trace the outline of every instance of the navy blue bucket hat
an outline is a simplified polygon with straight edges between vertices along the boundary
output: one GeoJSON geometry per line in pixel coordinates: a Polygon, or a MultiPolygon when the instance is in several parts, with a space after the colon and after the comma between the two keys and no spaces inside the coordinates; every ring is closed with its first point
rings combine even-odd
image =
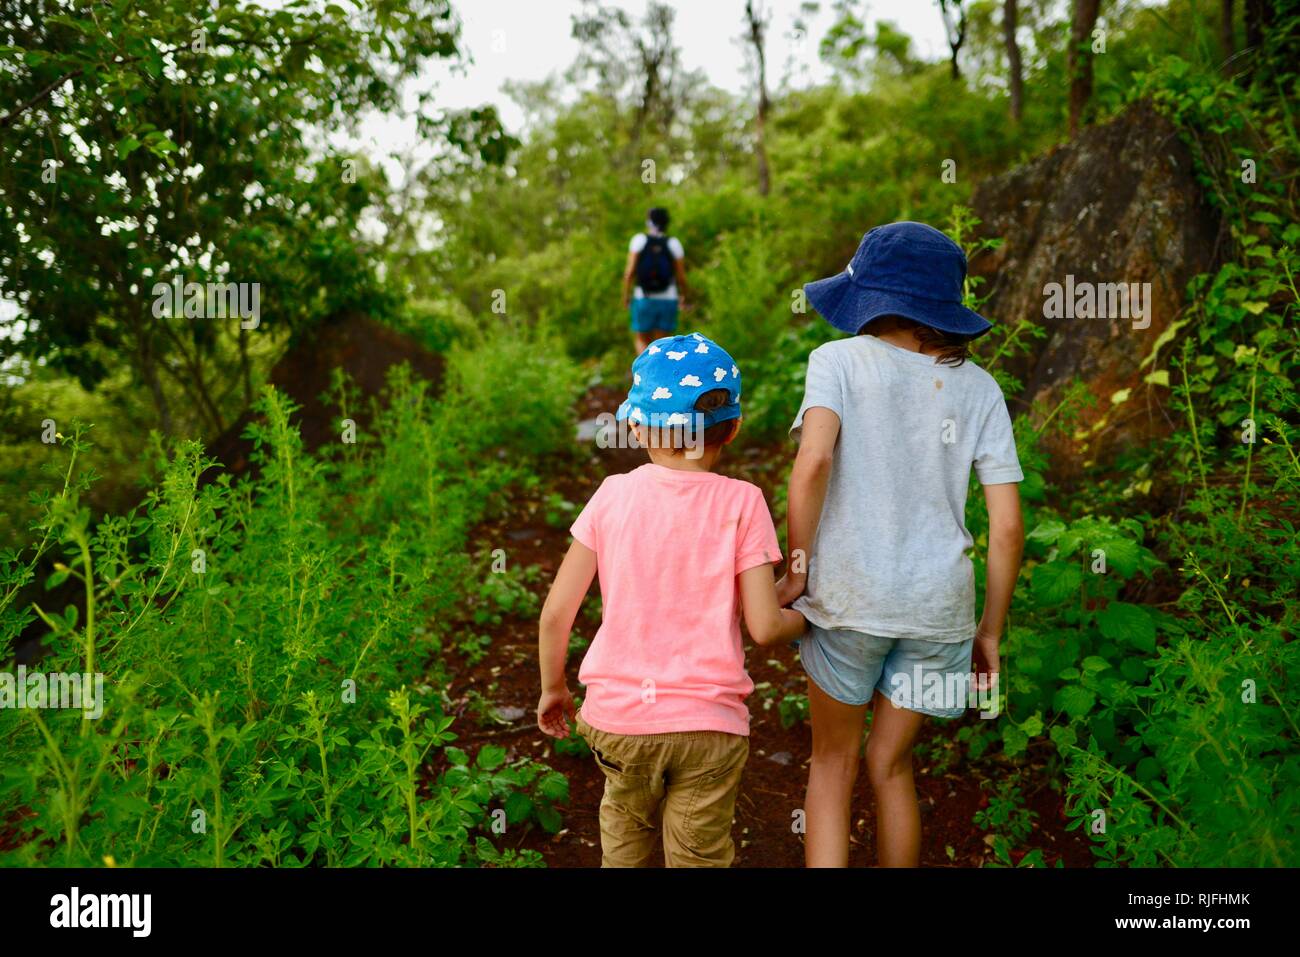
{"type": "Polygon", "coordinates": [[[865,234],[852,261],[843,273],[804,285],[808,301],[835,328],[856,335],[867,322],[884,315],[901,316],[941,331],[979,337],[990,329],[992,323],[962,304],[963,283],[967,272],[967,259],[962,249],[941,231],[917,222],[899,222],[873,228],[865,234]]]}

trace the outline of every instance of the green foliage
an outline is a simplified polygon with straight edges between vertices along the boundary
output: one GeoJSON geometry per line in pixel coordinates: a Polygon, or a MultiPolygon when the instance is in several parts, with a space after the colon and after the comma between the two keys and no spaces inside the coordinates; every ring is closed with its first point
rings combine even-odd
{"type": "MultiPolygon", "coordinates": [[[[36,0],[0,22],[0,145],[0,301],[0,340],[7,340],[5,372],[38,381],[57,371],[84,389],[103,391],[95,422],[145,401],[149,412],[122,423],[129,432],[217,437],[247,408],[285,343],[330,316],[360,313],[404,322],[401,290],[382,269],[382,250],[358,224],[383,212],[391,193],[382,170],[363,156],[338,155],[320,145],[352,132],[360,114],[412,108],[419,130],[445,147],[428,175],[495,161],[509,142],[492,107],[461,113],[432,110],[425,93],[412,105],[403,88],[433,61],[458,56],[459,24],[447,0],[270,5],[230,0],[200,4],[163,0],[108,4],[36,0]],[[223,296],[237,289],[248,313],[230,314],[223,296]],[[184,307],[159,294],[174,282],[183,290],[184,307]]],[[[44,403],[37,421],[52,413],[68,418],[65,405],[44,403]]]]}
{"type": "Polygon", "coordinates": [[[569,792],[567,778],[536,762],[524,759],[508,764],[506,748],[488,745],[482,748],[472,763],[466,753],[456,748],[449,748],[446,753],[451,765],[445,777],[450,783],[463,788],[481,804],[500,803],[505,825],[521,825],[535,820],[547,833],[554,834],[560,830],[563,820],[553,804],[567,802],[569,792]]]}
{"type": "MultiPolygon", "coordinates": [[[[168,432],[191,423],[176,404],[193,409],[203,430],[214,435],[254,397],[251,370],[258,335],[277,340],[337,311],[392,312],[395,297],[376,272],[377,259],[355,227],[363,212],[385,188],[375,169],[348,157],[323,156],[309,146],[309,129],[334,130],[363,109],[397,109],[403,82],[431,59],[455,55],[458,27],[446,0],[423,0],[414,4],[362,3],[352,12],[336,4],[267,8],[251,3],[196,4],[171,0],[110,4],[39,0],[25,16],[7,17],[0,32],[0,94],[5,162],[0,163],[0,297],[16,300],[20,313],[3,321],[21,355],[67,372],[89,389],[124,363],[155,406],[156,423],[168,432]],[[261,314],[252,327],[237,319],[160,313],[154,286],[171,280],[258,284],[261,314]]],[[[451,119],[426,117],[429,132],[451,119]]]]}
{"type": "Polygon", "coordinates": [[[534,618],[540,610],[540,600],[537,593],[541,577],[541,568],[535,565],[525,567],[507,565],[504,570],[485,572],[477,588],[468,597],[467,610],[475,626],[498,626],[506,616],[528,619],[534,618]]]}
{"type": "MultiPolygon", "coordinates": [[[[480,661],[501,624],[536,614],[536,569],[488,570],[491,555],[468,541],[521,487],[542,494],[547,525],[566,528],[577,506],[536,475],[570,446],[582,358],[605,384],[624,387],[627,319],[617,300],[628,240],[650,205],[668,205],[686,250],[692,305],[681,326],[709,332],[735,355],[745,374],[745,440],[775,454],[799,403],[807,354],[834,333],[799,301],[802,283],[841,270],[866,228],[905,217],[939,223],[975,258],[995,249],[964,204],[974,183],[1060,140],[1067,35],[1058,4],[1021,3],[1026,98],[1022,122],[1008,120],[996,4],[972,4],[962,83],[919,59],[906,36],[845,0],[820,48],[836,82],[776,95],[765,131],[773,189],[757,194],[752,105],[680,69],[669,8],[653,3],[642,18],[590,7],[573,24],[581,53],[565,91],[552,81],[512,89],[531,123],[519,141],[504,134],[492,107],[419,120],[451,146],[394,193],[372,165],[310,150],[306,129],[339,132],[363,108],[394,109],[402,81],[457,47],[447,3],[365,3],[354,20],[332,5],[275,10],[221,2],[195,22],[193,4],[156,0],[131,5],[39,4],[42,15],[5,24],[0,49],[5,164],[0,164],[0,292],[39,323],[2,322],[20,357],[0,411],[4,468],[15,488],[36,489],[27,510],[8,504],[3,533],[34,525],[32,547],[0,550],[0,652],[31,628],[43,633],[46,669],[105,672],[105,715],[0,708],[0,803],[5,863],[256,865],[537,865],[537,855],[498,848],[500,826],[559,830],[564,777],[496,746],[461,751],[442,691],[449,659],[480,661]],[[442,395],[399,368],[357,445],[307,454],[282,394],[265,392],[251,427],[257,473],[238,480],[217,473],[198,444],[143,440],[154,421],[177,434],[216,434],[248,403],[287,335],[344,310],[377,315],[448,358],[442,395]],[[261,333],[153,316],[149,289],[184,266],[185,278],[260,281],[267,320],[261,333]],[[98,491],[133,480],[132,461],[154,460],[154,481],[142,507],[98,519],[98,491]],[[69,412],[95,419],[113,444],[110,483],[97,481],[85,432],[69,412]],[[61,445],[35,452],[34,425],[58,408],[61,445]],[[370,212],[387,228],[380,248],[357,225],[370,212]],[[204,56],[188,47],[197,24],[207,32],[204,56]],[[432,249],[419,240],[429,221],[440,227],[432,249]],[[78,143],[48,138],[75,128],[78,143]]],[[[1196,157],[1196,177],[1225,225],[1225,262],[1189,286],[1188,311],[1155,343],[1142,368],[1148,384],[1170,388],[1171,437],[1061,486],[1049,482],[1049,450],[1067,446],[1088,392],[1082,383],[1015,420],[1030,541],[1006,639],[1000,717],[961,724],[935,759],[947,768],[958,752],[1005,769],[976,817],[1000,865],[1041,866],[1041,852],[1020,853],[1035,822],[1020,790],[1025,765],[1065,780],[1067,810],[1104,865],[1294,865],[1299,859],[1295,504],[1300,478],[1297,255],[1294,17],[1281,15],[1263,46],[1227,63],[1204,4],[1107,7],[1108,55],[1094,58],[1098,115],[1146,96],[1175,121],[1196,157]]],[[[1036,323],[1005,315],[973,351],[1010,397],[1024,390],[1012,370],[1046,332],[1036,323]]],[[[806,718],[807,698],[765,685],[756,690],[787,728],[806,718]]],[[[988,517],[974,485],[968,520],[981,584],[988,517]]],[[[492,701],[470,691],[470,713],[494,721],[492,701]]],[[[360,401],[345,382],[333,389],[344,415],[360,401]]],[[[965,301],[978,309],[988,291],[971,278],[965,301]]],[[[586,754],[576,735],[555,752],[586,754]]]]}
{"type": "MultiPolygon", "coordinates": [[[[496,438],[505,415],[479,406],[486,381],[462,374],[439,404],[402,369],[360,450],[335,460],[308,455],[292,421],[293,405],[269,389],[248,432],[255,446],[255,477],[199,481],[216,467],[193,441],[179,444],[166,462],[160,483],[137,512],[92,523],[80,499],[89,479],[79,465],[88,449],[80,431],[64,439],[68,476],[59,494],[46,498],[35,551],[0,555],[0,635],[6,650],[33,613],[46,625],[42,671],[104,673],[103,716],[95,720],[75,710],[0,709],[0,817],[18,822],[8,862],[143,865],[512,865],[536,863],[535,855],[497,852],[496,808],[510,827],[534,823],[553,831],[568,787],[562,776],[530,761],[508,761],[500,748],[483,748],[473,759],[449,750],[446,770],[435,771],[435,759],[456,737],[439,695],[442,652],[454,639],[458,610],[468,606],[476,577],[464,556],[467,533],[511,476],[509,467],[464,457],[465,410],[482,411],[479,434],[496,438]],[[84,596],[63,612],[13,606],[41,554],[62,555],[46,588],[76,580],[84,596]]],[[[563,360],[539,346],[519,351],[512,371],[534,386],[565,378],[563,360]]],[[[526,569],[489,600],[507,612],[533,613],[517,586],[526,569]]],[[[544,389],[528,400],[543,420],[567,410],[569,395],[544,389]]],[[[537,453],[555,450],[549,432],[531,443],[537,453]]],[[[465,370],[486,364],[468,353],[458,359],[465,370]]]]}
{"type": "MultiPolygon", "coordinates": [[[[1178,122],[1198,158],[1197,175],[1228,223],[1233,252],[1216,272],[1191,282],[1188,313],[1156,342],[1144,365],[1148,380],[1169,386],[1180,425],[1120,483],[1097,477],[1060,511],[1032,507],[1025,567],[1005,648],[1006,710],[992,733],[985,727],[961,729],[973,758],[999,743],[1011,757],[1050,740],[1065,769],[1071,825],[1089,834],[1100,863],[1115,866],[1293,866],[1300,857],[1295,800],[1300,773],[1296,703],[1300,666],[1292,636],[1300,584],[1294,510],[1300,464],[1295,452],[1300,358],[1288,329],[1297,312],[1296,208],[1284,184],[1300,157],[1300,147],[1284,100],[1273,85],[1242,86],[1182,57],[1161,58],[1138,82],[1133,95],[1149,96],[1178,122]],[[1155,516],[1136,511],[1147,493],[1179,501],[1155,516]],[[1250,157],[1257,158],[1257,177],[1243,175],[1250,157]]],[[[1030,444],[1017,422],[1022,455],[1030,444]]]]}
{"type": "MultiPolygon", "coordinates": [[[[1294,866],[1300,855],[1294,800],[1300,780],[1300,748],[1295,703],[1300,685],[1300,658],[1292,641],[1300,583],[1293,510],[1300,467],[1292,450],[1300,405],[1294,390],[1300,368],[1294,337],[1285,333],[1300,304],[1293,278],[1299,266],[1295,202],[1278,177],[1278,164],[1294,170],[1300,147],[1280,86],[1296,85],[1293,60],[1284,75],[1244,87],[1167,59],[1150,73],[1142,86],[1182,127],[1198,155],[1198,175],[1225,215],[1233,238],[1234,252],[1216,274],[1193,282],[1188,330],[1170,357],[1175,409],[1185,422],[1162,452],[1187,501],[1177,515],[1164,515],[1155,527],[1163,552],[1179,558],[1181,586],[1174,615],[1153,615],[1161,642],[1141,665],[1150,672],[1144,682],[1125,672],[1131,688],[1101,679],[1098,714],[1064,750],[1072,773],[1072,806],[1085,826],[1091,808],[1107,809],[1106,833],[1093,836],[1105,863],[1294,866]],[[1259,156],[1258,176],[1243,176],[1243,157],[1259,156]],[[1256,154],[1263,136],[1273,148],[1256,154]]],[[[1130,608],[1108,622],[1149,652],[1152,628],[1130,608]]],[[[1295,28],[1294,20],[1277,26],[1279,38],[1295,28]]]]}
{"type": "Polygon", "coordinates": [[[573,405],[581,388],[576,368],[564,357],[553,338],[526,328],[489,327],[472,346],[456,346],[448,355],[447,378],[452,395],[445,415],[454,431],[457,448],[472,457],[490,450],[526,458],[562,448],[573,439],[573,405]]]}
{"type": "MultiPolygon", "coordinates": [[[[973,821],[975,825],[989,832],[988,842],[993,851],[996,864],[1000,866],[1013,866],[1013,850],[1026,842],[1033,832],[1036,813],[1024,807],[1022,794],[1014,779],[1009,777],[1001,780],[995,785],[988,781],[983,782],[984,790],[994,792],[985,796],[986,805],[974,815],[973,821]]],[[[1041,851],[1036,850],[1022,856],[1018,866],[1043,866],[1041,851]]]]}
{"type": "Polygon", "coordinates": [[[807,695],[799,694],[785,694],[778,704],[778,712],[782,727],[788,729],[808,720],[810,716],[810,707],[807,695]]]}

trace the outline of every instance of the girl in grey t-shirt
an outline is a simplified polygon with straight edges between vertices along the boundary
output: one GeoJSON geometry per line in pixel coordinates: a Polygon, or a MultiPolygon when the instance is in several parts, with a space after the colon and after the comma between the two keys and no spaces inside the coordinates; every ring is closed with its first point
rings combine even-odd
{"type": "Polygon", "coordinates": [[[793,602],[811,626],[799,649],[808,680],[814,746],[806,801],[808,866],[846,866],[850,804],[867,707],[874,709],[866,762],[878,809],[878,855],[881,866],[915,866],[920,860],[920,823],[911,765],[912,746],[926,716],[955,717],[972,701],[995,710],[999,643],[1019,566],[1023,537],[1017,483],[1023,479],[1005,401],[995,379],[968,359],[968,343],[991,326],[960,303],[966,257],[938,230],[915,223],[897,223],[870,231],[845,273],[806,286],[810,302],[833,326],[858,335],[824,344],[810,355],[804,399],[791,431],[801,443],[789,486],[788,534],[789,570],[779,586],[782,602],[793,602]],[[972,470],[983,486],[991,518],[985,607],[978,625],[965,507],[972,470]]]}

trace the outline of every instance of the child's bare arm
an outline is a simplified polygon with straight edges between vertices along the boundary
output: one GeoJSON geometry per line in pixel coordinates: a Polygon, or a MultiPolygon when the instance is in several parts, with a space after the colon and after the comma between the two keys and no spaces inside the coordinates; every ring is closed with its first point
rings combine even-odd
{"type": "Polygon", "coordinates": [[[1024,539],[1023,521],[1017,483],[985,485],[984,489],[989,519],[989,533],[985,603],[979,631],[996,636],[1001,636],[1019,572],[1024,539]]]}
{"type": "Polygon", "coordinates": [[[630,252],[628,256],[622,282],[622,304],[625,309],[629,306],[634,285],[637,260],[639,254],[630,252]]]}
{"type": "Polygon", "coordinates": [[[574,540],[561,564],[541,612],[539,623],[539,663],[541,675],[541,694],[537,710],[538,727],[547,734],[556,737],[568,737],[569,731],[566,719],[572,717],[574,712],[572,696],[567,687],[565,668],[571,628],[597,570],[596,552],[574,540]]]}
{"type": "Polygon", "coordinates": [[[744,619],[750,635],[758,646],[768,646],[787,642],[798,637],[804,632],[806,625],[803,615],[793,609],[783,608],[778,604],[772,564],[762,564],[746,570],[739,575],[739,588],[744,619]]]}
{"type": "Polygon", "coordinates": [[[840,427],[840,418],[833,410],[814,406],[805,412],[799,449],[789,482],[787,516],[787,547],[790,557],[786,573],[778,585],[779,604],[786,605],[803,593],[807,579],[807,564],[824,503],[840,427]]]}
{"type": "Polygon", "coordinates": [[[984,610],[976,632],[975,659],[976,674],[990,674],[999,672],[998,651],[1001,637],[1019,572],[1024,539],[1023,519],[1021,513],[1018,483],[984,485],[989,522],[989,533],[984,610]]]}

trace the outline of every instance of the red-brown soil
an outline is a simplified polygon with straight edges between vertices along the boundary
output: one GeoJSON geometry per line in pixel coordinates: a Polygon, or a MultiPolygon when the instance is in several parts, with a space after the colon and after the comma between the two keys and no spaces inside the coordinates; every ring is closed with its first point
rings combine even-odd
{"type": "MultiPolygon", "coordinates": [[[[600,862],[598,811],[604,779],[592,759],[555,753],[551,740],[536,728],[534,716],[538,690],[535,620],[514,619],[503,622],[485,659],[471,666],[453,654],[447,664],[453,675],[448,692],[458,710],[458,745],[473,751],[489,742],[509,748],[511,761],[525,756],[545,763],[567,775],[571,788],[562,831],[550,836],[533,826],[505,843],[539,851],[553,867],[597,867],[600,862]],[[509,725],[480,726],[468,707],[473,690],[497,707],[523,709],[523,716],[509,725]]],[[[930,722],[917,748],[916,777],[923,816],[923,866],[977,866],[994,860],[988,837],[971,819],[986,800],[983,784],[1018,771],[1027,807],[1037,814],[1033,836],[1013,853],[1014,860],[1032,849],[1041,849],[1047,865],[1089,866],[1093,860],[1086,841],[1077,831],[1066,831],[1062,800],[1041,763],[1014,768],[998,756],[970,762],[954,736],[961,723],[979,720],[973,715],[956,722],[930,722]]],[[[749,701],[752,718],[750,759],[742,782],[735,818],[736,867],[802,867],[803,838],[792,829],[794,811],[802,807],[811,740],[806,720],[783,728],[777,703],[788,693],[806,695],[806,681],[793,648],[760,649],[747,642],[747,667],[758,689],[749,701]]],[[[509,542],[510,561],[542,568],[536,587],[543,598],[570,540],[566,528],[546,523],[544,499],[553,490],[581,506],[606,474],[625,471],[645,461],[643,451],[595,448],[575,465],[559,466],[555,482],[532,497],[515,500],[507,515],[482,527],[476,536],[479,541],[509,542]]],[[[721,469],[759,484],[772,502],[773,483],[783,478],[791,450],[745,447],[741,441],[729,448],[721,469]]],[[[852,866],[874,864],[874,806],[864,772],[854,800],[852,866]]],[[[583,398],[578,417],[589,418],[614,408],[621,397],[600,387],[583,398]]],[[[575,626],[575,636],[590,641],[597,624],[584,610],[575,626]]],[[[577,675],[582,653],[572,653],[569,662],[570,687],[580,694],[577,675]]]]}

